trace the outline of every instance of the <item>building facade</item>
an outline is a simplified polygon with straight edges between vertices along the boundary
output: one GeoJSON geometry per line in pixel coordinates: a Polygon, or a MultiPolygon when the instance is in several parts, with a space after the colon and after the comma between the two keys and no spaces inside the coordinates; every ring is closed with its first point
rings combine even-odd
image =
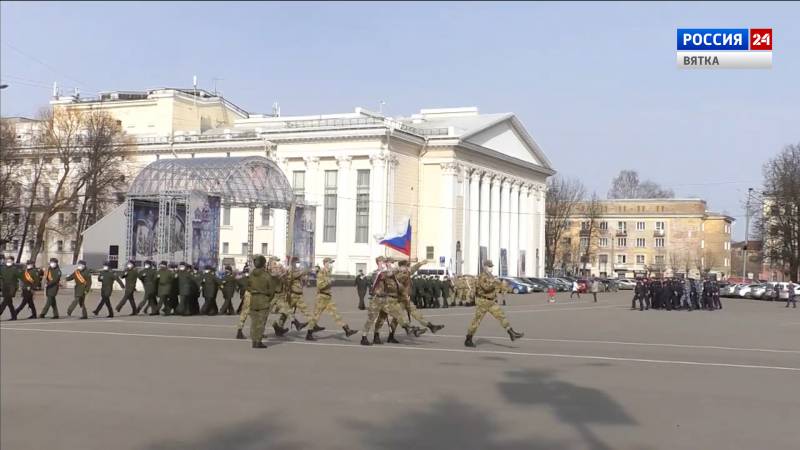
{"type": "MultiPolygon", "coordinates": [[[[335,273],[352,274],[373,269],[376,255],[399,255],[379,244],[379,239],[412,224],[411,258],[429,260],[430,267],[444,268],[453,273],[477,273],[482,259],[493,258],[497,274],[542,276],[544,268],[544,188],[547,177],[555,173],[546,157],[513,114],[480,114],[477,108],[428,109],[408,117],[393,118],[358,108],[352,113],[285,117],[249,114],[224,99],[205,93],[193,97],[191,90],[160,89],[143,93],[105,93],[98,99],[57,98],[52,107],[77,108],[105,108],[137,143],[131,150],[133,172],[160,158],[191,158],[259,155],[274,159],[292,185],[297,201],[316,209],[315,238],[315,259],[336,258],[335,273]]],[[[241,267],[250,253],[285,256],[287,211],[257,208],[253,250],[247,244],[248,209],[223,206],[221,221],[220,257],[241,267]]],[[[49,242],[47,257],[59,249],[49,242]]]]}
{"type": "Polygon", "coordinates": [[[586,276],[615,277],[658,276],[674,276],[682,274],[693,278],[709,273],[724,278],[731,274],[731,228],[734,220],[730,216],[711,212],[706,209],[706,202],[700,199],[623,199],[619,200],[602,200],[594,209],[589,202],[577,205],[559,245],[555,267],[562,271],[586,276]]]}

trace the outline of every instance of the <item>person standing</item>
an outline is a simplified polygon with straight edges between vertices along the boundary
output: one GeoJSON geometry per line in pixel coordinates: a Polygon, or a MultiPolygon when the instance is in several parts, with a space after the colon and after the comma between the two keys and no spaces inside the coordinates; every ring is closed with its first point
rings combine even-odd
{"type": "MultiPolygon", "coordinates": [[[[280,321],[273,324],[276,334],[281,336],[289,330],[284,326],[290,315],[292,318],[292,323],[299,332],[309,323],[307,322],[301,322],[295,317],[298,309],[306,319],[312,316],[309,308],[304,300],[303,295],[304,280],[310,272],[306,269],[301,268],[298,256],[290,259],[292,264],[285,276],[287,280],[282,284],[287,287],[288,292],[277,299],[279,302],[276,306],[280,311],[280,321]]],[[[325,329],[317,327],[314,332],[325,329]]]]}
{"type": "Polygon", "coordinates": [[[173,312],[172,303],[170,300],[174,278],[174,274],[169,269],[166,261],[161,261],[156,275],[157,291],[158,302],[155,308],[155,313],[160,314],[169,315],[173,312]]]}
{"type": "Polygon", "coordinates": [[[134,316],[138,314],[138,311],[134,296],[136,288],[136,283],[138,279],[138,271],[135,269],[133,261],[128,261],[126,265],[126,269],[122,277],[125,281],[125,286],[124,293],[122,298],[115,308],[117,313],[120,313],[122,308],[126,302],[129,302],[132,310],[130,315],[134,316]]]}
{"type": "Polygon", "coordinates": [[[177,277],[178,283],[179,302],[176,313],[180,315],[186,316],[190,314],[189,302],[193,291],[192,287],[194,284],[194,280],[193,276],[190,272],[189,268],[185,262],[179,262],[177,277]]]}
{"type": "Polygon", "coordinates": [[[241,314],[244,309],[243,307],[244,305],[246,289],[248,281],[249,269],[245,268],[236,276],[237,287],[238,293],[239,291],[240,302],[236,310],[236,314],[241,314]]]}
{"type": "Polygon", "coordinates": [[[578,295],[577,296],[579,300],[580,298],[579,286],[576,280],[572,282],[572,287],[571,292],[570,299],[573,298],[574,295],[578,295]]]}
{"type": "Polygon", "coordinates": [[[266,257],[259,255],[254,258],[254,268],[249,276],[247,290],[250,294],[249,314],[251,318],[251,334],[252,348],[266,348],[266,346],[262,341],[264,332],[272,302],[277,281],[265,267],[266,263],[266,257]]]}
{"type": "Polygon", "coordinates": [[[365,310],[366,308],[364,300],[368,290],[369,284],[369,279],[364,275],[363,270],[359,270],[358,274],[355,279],[355,284],[357,292],[359,298],[358,309],[361,310],[365,310]]]}
{"type": "Polygon", "coordinates": [[[179,298],[180,284],[178,278],[178,266],[174,263],[170,263],[169,268],[172,275],[172,280],[169,297],[169,310],[172,314],[176,314],[178,308],[179,302],[179,298]]]}
{"type": "Polygon", "coordinates": [[[5,261],[5,265],[0,272],[0,279],[2,282],[2,288],[0,288],[3,297],[2,302],[0,305],[0,316],[3,312],[7,306],[11,316],[11,320],[17,320],[17,311],[13,303],[19,284],[22,275],[15,265],[13,256],[8,256],[5,261]]]}
{"type": "Polygon", "coordinates": [[[157,308],[158,276],[153,261],[147,260],[144,264],[144,269],[139,272],[138,279],[141,280],[144,287],[144,295],[142,300],[137,307],[138,312],[146,313],[148,309],[151,316],[160,314],[157,308]]]}
{"type": "Polygon", "coordinates": [[[593,296],[593,299],[596,304],[597,300],[597,294],[599,290],[599,282],[596,278],[591,280],[591,292],[593,296]]]}
{"type": "Polygon", "coordinates": [[[66,281],[75,281],[74,292],[74,299],[67,309],[67,315],[70,316],[76,307],[80,306],[82,313],[80,319],[87,319],[88,317],[87,310],[85,306],[85,298],[88,292],[90,291],[92,282],[90,274],[86,267],[85,261],[80,260],[78,263],[76,270],[71,274],[66,277],[66,281]]]}
{"type": "Polygon", "coordinates": [[[792,282],[790,281],[786,287],[787,291],[788,291],[787,295],[787,299],[786,308],[788,308],[790,303],[793,305],[793,309],[797,307],[796,300],[796,285],[792,282]]]}
{"type": "Polygon", "coordinates": [[[636,284],[634,288],[634,297],[633,295],[631,310],[636,310],[636,303],[638,299],[641,311],[645,310],[644,309],[644,294],[643,296],[644,285],[641,279],[637,279],[636,284]]]}
{"type": "Polygon", "coordinates": [[[401,313],[397,303],[398,285],[394,271],[390,268],[390,259],[386,258],[382,256],[378,256],[375,261],[377,266],[370,292],[373,297],[370,302],[368,310],[368,315],[362,333],[360,344],[366,346],[374,344],[382,344],[378,331],[374,335],[373,343],[370,343],[367,336],[374,326],[381,312],[397,319],[401,327],[405,329],[408,334],[413,334],[417,337],[425,332],[425,329],[419,329],[410,325],[406,319],[405,315],[401,313]]]}
{"type": "Polygon", "coordinates": [[[113,285],[115,281],[123,290],[125,287],[118,275],[109,269],[108,262],[105,262],[101,271],[98,275],[98,281],[101,286],[100,292],[101,300],[93,311],[93,315],[97,316],[104,305],[108,311],[107,317],[112,318],[114,315],[110,300],[113,290],[113,285]]]}
{"type": "Polygon", "coordinates": [[[204,300],[202,307],[199,312],[204,315],[215,316],[220,312],[216,301],[217,293],[221,286],[221,282],[213,271],[213,266],[206,266],[204,272],[199,279],[200,286],[204,300]]]}
{"type": "Polygon", "coordinates": [[[349,328],[349,324],[345,323],[337,310],[336,305],[332,298],[330,273],[334,259],[325,257],[323,260],[323,268],[318,271],[316,280],[317,294],[316,302],[314,312],[307,331],[306,340],[312,341],[317,340],[312,336],[322,315],[326,311],[331,313],[337,325],[344,330],[346,337],[350,337],[358,332],[349,328]]]}
{"type": "Polygon", "coordinates": [[[225,271],[221,283],[221,288],[223,295],[224,302],[220,310],[220,314],[227,315],[234,315],[234,309],[232,305],[232,299],[237,289],[238,284],[233,272],[232,267],[228,265],[229,266],[225,266],[225,271]]]}
{"type": "Polygon", "coordinates": [[[442,282],[442,299],[444,308],[449,308],[450,306],[454,306],[454,302],[449,304],[448,298],[452,298],[452,282],[450,276],[445,276],[442,282]]]}
{"type": "Polygon", "coordinates": [[[35,268],[33,261],[28,261],[25,270],[22,275],[22,302],[16,310],[17,317],[26,305],[31,309],[31,315],[27,319],[35,319],[37,316],[35,305],[33,300],[34,292],[34,287],[40,286],[41,278],[39,270],[35,268]]]}
{"type": "Polygon", "coordinates": [[[39,317],[44,319],[51,306],[53,309],[53,319],[59,319],[59,315],[57,305],[56,298],[59,291],[59,284],[62,275],[56,258],[50,258],[49,267],[45,273],[44,277],[46,285],[46,303],[39,317]]]}
{"type": "Polygon", "coordinates": [[[496,301],[498,286],[498,281],[491,272],[493,265],[492,260],[486,260],[483,266],[483,270],[480,275],[477,282],[478,296],[476,300],[476,310],[473,318],[467,331],[465,346],[470,347],[476,347],[472,339],[480,324],[485,314],[489,313],[499,321],[501,325],[507,332],[512,341],[523,337],[524,333],[517,332],[512,328],[503,311],[496,301]]]}

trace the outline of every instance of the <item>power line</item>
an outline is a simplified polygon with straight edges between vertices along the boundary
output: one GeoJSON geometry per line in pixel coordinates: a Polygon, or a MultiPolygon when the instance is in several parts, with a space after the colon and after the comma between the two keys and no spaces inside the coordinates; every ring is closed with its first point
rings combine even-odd
{"type": "Polygon", "coordinates": [[[13,45],[7,42],[2,42],[2,44],[13,50],[19,54],[51,70],[54,74],[58,75],[75,83],[79,86],[91,90],[100,91],[72,77],[65,75],[52,65],[45,62],[38,58],[26,53],[13,45]]]}

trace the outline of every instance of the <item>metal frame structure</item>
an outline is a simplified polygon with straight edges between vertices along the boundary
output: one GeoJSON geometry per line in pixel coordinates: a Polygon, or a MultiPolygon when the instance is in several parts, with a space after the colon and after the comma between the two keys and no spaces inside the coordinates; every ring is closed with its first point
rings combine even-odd
{"type": "Polygon", "coordinates": [[[190,198],[195,194],[218,196],[224,206],[248,207],[248,249],[250,260],[253,254],[254,209],[260,207],[294,210],[294,193],[288,180],[273,160],[259,156],[242,157],[221,157],[181,159],[163,159],[151,163],[139,173],[129,188],[127,198],[126,256],[130,259],[133,235],[133,203],[138,200],[157,202],[159,206],[157,232],[157,259],[169,259],[174,252],[171,247],[172,217],[179,204],[186,205],[184,248],[183,260],[187,259],[191,251],[191,227],[188,219],[190,198]]]}

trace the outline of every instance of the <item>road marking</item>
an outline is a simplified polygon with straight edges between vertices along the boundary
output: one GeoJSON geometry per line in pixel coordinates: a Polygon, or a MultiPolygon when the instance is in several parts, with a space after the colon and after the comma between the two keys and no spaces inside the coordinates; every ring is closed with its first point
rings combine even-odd
{"type": "Polygon", "coordinates": [[[122,320],[118,319],[95,318],[83,320],[77,319],[65,318],[63,319],[58,319],[54,320],[50,319],[39,319],[33,320],[15,321],[8,323],[10,321],[4,321],[0,328],[16,328],[20,326],[41,325],[51,325],[78,324],[97,323],[122,322],[122,320]]]}
{"type": "MultiPolygon", "coordinates": [[[[800,367],[789,367],[705,362],[697,361],[664,360],[650,359],[615,357],[552,353],[539,353],[512,351],[497,351],[470,349],[455,349],[420,347],[406,347],[387,344],[379,347],[372,347],[378,349],[456,353],[472,353],[532,357],[597,360],[652,364],[698,366],[736,368],[774,370],[800,372],[800,367]]],[[[199,336],[188,336],[130,333],[93,331],[14,328],[4,328],[0,330],[44,332],[75,334],[90,334],[135,337],[151,337],[156,338],[218,341],[231,342],[240,340],[233,338],[223,338],[199,336]]],[[[354,348],[366,350],[368,347],[357,344],[346,344],[294,341],[284,341],[283,344],[299,345],[326,346],[354,348]]]]}
{"type": "MultiPolygon", "coordinates": [[[[550,311],[555,309],[555,307],[572,305],[577,304],[591,304],[591,302],[585,302],[571,301],[569,302],[563,302],[552,304],[513,305],[501,305],[507,313],[542,311],[550,311]],[[514,309],[517,308],[529,308],[537,306],[542,307],[538,309],[514,309]]],[[[565,310],[598,309],[613,308],[623,308],[627,306],[623,303],[612,305],[601,305],[579,308],[561,308],[565,310]]],[[[474,312],[462,314],[437,314],[436,317],[457,316],[472,316],[474,312]]],[[[358,311],[343,311],[339,313],[343,315],[348,314],[365,314],[367,311],[356,310],[358,311]]],[[[440,311],[447,308],[417,308],[422,312],[435,310],[440,311]]],[[[465,308],[470,311],[474,311],[474,307],[455,306],[450,308],[465,308]]]]}
{"type": "MultiPolygon", "coordinates": [[[[625,305],[605,305],[601,306],[580,307],[572,308],[568,308],[552,309],[546,308],[522,310],[506,310],[507,313],[519,314],[522,313],[536,313],[559,312],[565,312],[583,310],[618,308],[625,308],[625,305]]],[[[424,314],[424,317],[445,317],[468,316],[474,316],[474,311],[469,313],[447,314],[424,314]]]]}

